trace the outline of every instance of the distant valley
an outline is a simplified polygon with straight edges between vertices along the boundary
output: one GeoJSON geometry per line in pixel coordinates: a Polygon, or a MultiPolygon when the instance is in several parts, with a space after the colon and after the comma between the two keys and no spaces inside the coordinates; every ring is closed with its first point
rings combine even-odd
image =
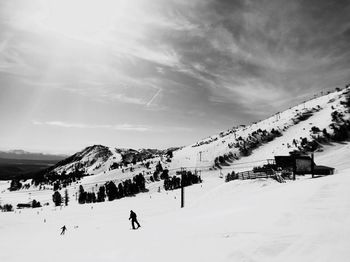
{"type": "Polygon", "coordinates": [[[54,155],[39,153],[33,153],[21,150],[12,150],[10,151],[0,151],[0,180],[5,180],[17,178],[24,179],[33,177],[39,171],[47,168],[68,157],[64,155],[54,155]]]}

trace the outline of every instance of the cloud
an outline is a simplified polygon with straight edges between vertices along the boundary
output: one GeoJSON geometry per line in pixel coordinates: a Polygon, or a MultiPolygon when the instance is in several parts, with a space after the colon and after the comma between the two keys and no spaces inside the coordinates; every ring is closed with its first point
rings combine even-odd
{"type": "Polygon", "coordinates": [[[106,124],[100,125],[96,125],[77,123],[71,123],[60,121],[46,121],[42,122],[42,121],[33,120],[31,124],[38,125],[42,125],[58,127],[65,128],[69,128],[90,129],[107,129],[121,131],[134,131],[141,132],[150,131],[151,129],[150,127],[146,126],[138,125],[124,124],[112,125],[106,124]]]}
{"type": "MultiPolygon", "coordinates": [[[[58,89],[73,101],[84,103],[81,108],[88,108],[90,100],[98,101],[104,112],[115,112],[116,108],[141,124],[146,118],[150,126],[122,126],[104,125],[90,126],[79,123],[72,123],[57,113],[62,109],[56,105],[53,115],[63,122],[45,122],[46,125],[76,128],[134,129],[151,130],[153,126],[160,126],[160,122],[171,122],[179,126],[202,127],[208,118],[220,127],[239,121],[250,122],[276,111],[282,110],[316,92],[344,84],[349,81],[350,67],[350,52],[348,46],[350,39],[350,2],[345,0],[333,1],[320,0],[304,1],[263,0],[259,1],[231,0],[168,0],[128,0],[123,1],[99,0],[94,13],[93,1],[87,0],[86,8],[80,12],[62,7],[50,18],[43,0],[34,0],[29,4],[23,0],[0,2],[0,72],[22,80],[23,85],[30,90],[38,86],[45,90],[58,89]],[[106,16],[90,29],[88,25],[105,11],[106,16]],[[68,19],[81,19],[70,29],[68,19]],[[62,25],[57,23],[67,11],[69,15],[62,25]],[[100,26],[106,22],[109,26],[100,26]]],[[[37,117],[33,112],[32,118],[53,119],[52,115],[40,112],[37,117]]],[[[73,7],[84,0],[63,0],[64,5],[74,1],[73,7]]],[[[102,121],[111,122],[106,116],[102,116],[102,121]]],[[[0,84],[5,84],[4,79],[0,79],[0,84]]],[[[2,98],[7,96],[0,90],[2,98]]],[[[84,110],[76,114],[84,115],[84,110]]],[[[14,89],[21,89],[13,84],[14,89]]]]}
{"type": "Polygon", "coordinates": [[[60,121],[42,121],[32,120],[32,125],[43,126],[49,126],[62,128],[66,128],[89,129],[106,129],[118,131],[124,131],[147,132],[167,132],[164,130],[174,130],[182,132],[192,132],[194,128],[183,126],[164,126],[152,127],[144,125],[134,125],[125,123],[123,124],[117,124],[113,125],[107,124],[92,124],[76,123],[60,121]]]}

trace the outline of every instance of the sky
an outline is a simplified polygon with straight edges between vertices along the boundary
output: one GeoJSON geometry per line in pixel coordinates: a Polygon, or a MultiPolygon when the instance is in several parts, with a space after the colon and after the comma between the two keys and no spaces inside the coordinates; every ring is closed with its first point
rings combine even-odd
{"type": "Polygon", "coordinates": [[[241,124],[247,124],[263,119],[323,92],[344,86],[350,82],[350,1],[344,0],[331,1],[319,0],[302,1],[264,0],[254,1],[216,0],[32,0],[0,0],[0,149],[20,149],[53,153],[72,153],[92,144],[100,144],[117,147],[144,148],[163,148],[190,144],[208,136],[241,124]]]}

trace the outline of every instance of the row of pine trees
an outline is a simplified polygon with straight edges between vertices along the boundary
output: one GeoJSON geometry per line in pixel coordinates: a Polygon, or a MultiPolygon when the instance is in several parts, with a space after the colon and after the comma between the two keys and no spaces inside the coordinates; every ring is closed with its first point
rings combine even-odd
{"type": "Polygon", "coordinates": [[[80,185],[79,190],[78,197],[78,201],[80,204],[100,202],[104,202],[107,198],[109,202],[121,198],[135,195],[141,192],[146,192],[145,182],[146,182],[144,177],[141,173],[133,177],[133,179],[128,179],[124,181],[119,183],[118,186],[112,181],[107,182],[103,185],[99,187],[97,194],[94,192],[89,192],[85,191],[82,185],[80,185]]]}
{"type": "MultiPolygon", "coordinates": [[[[86,191],[82,185],[79,186],[78,197],[78,202],[81,204],[89,203],[104,202],[107,198],[109,202],[121,198],[135,195],[141,192],[146,192],[145,182],[146,182],[144,177],[141,173],[133,177],[133,179],[128,179],[124,181],[119,183],[118,186],[112,181],[107,182],[103,185],[99,187],[98,192],[96,193],[92,191],[90,192],[86,191]]],[[[67,207],[69,200],[68,190],[66,188],[64,197],[62,197],[59,191],[55,191],[52,197],[55,206],[60,206],[63,202],[67,207]]]]}

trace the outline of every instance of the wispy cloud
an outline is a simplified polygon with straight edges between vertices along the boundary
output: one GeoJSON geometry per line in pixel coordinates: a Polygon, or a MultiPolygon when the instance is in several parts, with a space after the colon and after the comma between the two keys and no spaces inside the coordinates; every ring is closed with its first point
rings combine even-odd
{"type": "Polygon", "coordinates": [[[135,125],[124,123],[126,124],[117,124],[113,125],[107,124],[90,124],[78,123],[59,121],[44,121],[32,120],[32,125],[43,126],[48,126],[64,128],[68,128],[89,129],[105,129],[121,131],[125,131],[148,132],[150,131],[159,133],[160,132],[166,132],[166,130],[174,130],[182,132],[190,132],[194,131],[193,128],[184,126],[159,126],[156,128],[144,125],[135,125]]]}
{"type": "Polygon", "coordinates": [[[121,124],[115,125],[111,125],[107,124],[99,125],[101,124],[96,125],[77,123],[72,123],[60,121],[46,121],[42,122],[42,121],[33,120],[31,124],[37,125],[56,126],[54,127],[70,128],[91,129],[108,129],[122,131],[136,131],[141,132],[150,131],[151,129],[150,127],[141,125],[121,124]]]}
{"type": "MultiPolygon", "coordinates": [[[[206,133],[235,124],[248,123],[286,108],[304,99],[308,95],[325,89],[344,85],[349,81],[350,69],[350,16],[350,2],[342,0],[283,1],[277,0],[246,1],[242,0],[99,0],[66,0],[54,1],[32,0],[0,1],[0,119],[6,119],[2,125],[17,127],[16,119],[59,119],[60,121],[33,121],[32,129],[37,125],[76,129],[88,129],[99,138],[97,129],[148,131],[146,135],[152,136],[154,131],[165,130],[160,136],[158,132],[149,140],[159,144],[168,139],[167,132],[178,141],[183,140],[185,136],[178,136],[182,125],[193,134],[206,133]],[[115,114],[122,123],[146,123],[146,126],[129,124],[113,125],[115,114]],[[74,112],[74,116],[62,113],[62,104],[74,112]],[[86,118],[93,123],[110,123],[96,125],[76,122],[86,118]]],[[[136,143],[135,139],[127,137],[127,132],[119,134],[126,140],[136,143]]],[[[0,129],[0,140],[4,133],[0,129]]],[[[117,139],[111,136],[107,139],[117,139]]]]}

